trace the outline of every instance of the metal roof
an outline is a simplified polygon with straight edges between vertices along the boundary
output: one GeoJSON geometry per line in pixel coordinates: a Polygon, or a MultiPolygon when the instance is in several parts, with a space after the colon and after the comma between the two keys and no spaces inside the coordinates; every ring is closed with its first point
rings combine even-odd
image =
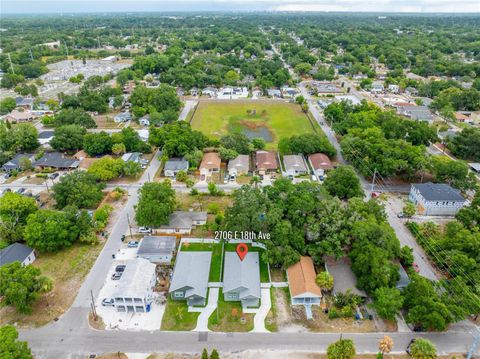
{"type": "Polygon", "coordinates": [[[204,251],[180,251],[177,255],[175,266],[169,292],[187,288],[186,298],[194,295],[206,298],[207,294],[211,260],[212,252],[204,251]]]}
{"type": "Polygon", "coordinates": [[[164,167],[164,171],[168,170],[173,171],[188,170],[189,166],[189,162],[182,157],[183,158],[171,158],[167,161],[166,162],[164,167]]]}
{"type": "Polygon", "coordinates": [[[453,188],[447,184],[436,184],[429,182],[428,183],[418,184],[412,184],[412,187],[418,190],[421,195],[428,201],[448,201],[465,202],[466,200],[461,195],[459,190],[453,188]]]}
{"type": "Polygon", "coordinates": [[[157,254],[164,255],[171,255],[175,249],[176,245],[176,237],[172,236],[145,236],[141,242],[136,255],[154,254],[159,255],[157,254]]]}
{"type": "Polygon", "coordinates": [[[223,290],[224,293],[231,291],[239,291],[240,299],[251,297],[260,298],[260,281],[259,258],[259,253],[250,251],[246,255],[242,261],[236,252],[225,252],[223,283],[224,283],[223,290]]]}

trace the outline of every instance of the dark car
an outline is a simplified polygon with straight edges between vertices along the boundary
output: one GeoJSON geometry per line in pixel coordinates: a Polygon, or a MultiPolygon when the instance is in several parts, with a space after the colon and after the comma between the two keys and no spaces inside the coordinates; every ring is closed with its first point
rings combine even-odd
{"type": "Polygon", "coordinates": [[[26,190],[26,188],[21,188],[16,191],[18,194],[23,194],[26,190]]]}
{"type": "Polygon", "coordinates": [[[111,279],[114,280],[119,280],[121,278],[122,274],[121,272],[119,273],[120,272],[116,272],[112,275],[111,279]]]}
{"type": "Polygon", "coordinates": [[[52,180],[58,177],[60,175],[57,173],[53,173],[50,175],[50,179],[52,179],[52,180]]]}
{"type": "Polygon", "coordinates": [[[115,269],[115,272],[119,273],[123,273],[126,267],[126,265],[117,265],[115,269]]]}

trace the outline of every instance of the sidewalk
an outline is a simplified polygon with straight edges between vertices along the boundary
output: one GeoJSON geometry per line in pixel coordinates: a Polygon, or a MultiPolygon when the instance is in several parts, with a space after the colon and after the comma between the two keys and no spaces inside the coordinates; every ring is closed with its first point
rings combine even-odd
{"type": "Polygon", "coordinates": [[[190,312],[201,312],[197,320],[197,325],[193,331],[202,332],[209,331],[208,326],[208,320],[211,315],[217,307],[218,300],[219,294],[219,288],[215,288],[211,287],[209,289],[207,306],[202,308],[193,307],[189,307],[188,310],[190,312]]]}

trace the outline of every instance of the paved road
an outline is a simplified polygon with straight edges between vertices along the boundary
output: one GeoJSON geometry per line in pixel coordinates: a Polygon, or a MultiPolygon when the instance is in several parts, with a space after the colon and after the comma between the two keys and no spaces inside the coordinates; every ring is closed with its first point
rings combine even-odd
{"type": "Polygon", "coordinates": [[[184,121],[187,117],[190,111],[197,105],[198,101],[199,100],[186,100],[185,103],[185,105],[182,110],[179,116],[179,121],[184,121]]]}

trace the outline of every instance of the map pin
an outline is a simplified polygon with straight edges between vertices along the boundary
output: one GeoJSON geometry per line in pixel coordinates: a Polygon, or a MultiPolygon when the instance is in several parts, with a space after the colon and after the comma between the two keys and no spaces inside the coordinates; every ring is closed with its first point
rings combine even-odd
{"type": "Polygon", "coordinates": [[[243,243],[239,243],[236,248],[236,252],[239,257],[241,261],[243,261],[248,252],[248,248],[247,244],[243,243]]]}

